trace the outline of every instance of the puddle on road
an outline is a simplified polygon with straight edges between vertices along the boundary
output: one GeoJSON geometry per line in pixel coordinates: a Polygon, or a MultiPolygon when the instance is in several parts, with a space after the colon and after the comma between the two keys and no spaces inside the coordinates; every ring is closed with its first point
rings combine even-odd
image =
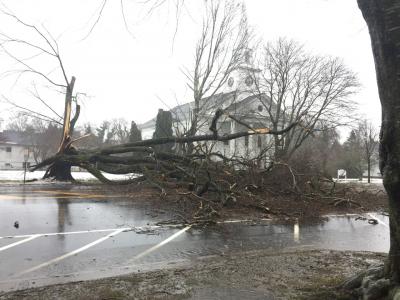
{"type": "Polygon", "coordinates": [[[192,231],[188,233],[186,239],[197,239],[203,241],[208,245],[214,241],[218,241],[220,249],[233,249],[240,248],[247,250],[266,248],[279,251],[280,249],[299,246],[310,246],[315,248],[337,250],[367,251],[380,252],[388,252],[389,248],[389,238],[388,217],[376,214],[366,215],[367,220],[356,220],[357,216],[353,215],[349,216],[332,216],[317,224],[298,223],[281,225],[277,224],[257,225],[231,224],[225,224],[216,229],[207,229],[199,231],[192,231]],[[370,218],[378,219],[379,223],[375,225],[367,223],[370,218]]]}
{"type": "MultiPolygon", "coordinates": [[[[96,191],[91,199],[85,199],[79,198],[79,193],[74,190],[75,193],[63,193],[55,191],[51,194],[46,187],[42,194],[35,190],[35,193],[21,191],[8,194],[5,200],[0,201],[0,236],[40,233],[62,232],[139,226],[144,226],[151,222],[153,223],[169,217],[164,211],[154,212],[154,209],[138,208],[136,204],[130,199],[122,195],[119,196],[114,194],[110,195],[111,199],[107,199],[107,193],[96,191]],[[14,227],[14,221],[19,221],[19,228],[14,227]],[[96,197],[96,194],[101,194],[101,197],[96,197]]],[[[89,193],[91,192],[83,189],[82,193],[89,193]]]]}

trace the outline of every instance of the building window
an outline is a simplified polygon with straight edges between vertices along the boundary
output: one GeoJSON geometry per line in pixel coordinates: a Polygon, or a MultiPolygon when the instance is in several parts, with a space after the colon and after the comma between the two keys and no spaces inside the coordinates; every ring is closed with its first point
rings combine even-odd
{"type": "Polygon", "coordinates": [[[246,50],[244,53],[245,63],[249,64],[251,63],[252,55],[251,50],[246,50]]]}
{"type": "Polygon", "coordinates": [[[29,168],[30,166],[30,162],[23,162],[22,165],[23,168],[26,169],[24,168],[29,168]]]}
{"type": "Polygon", "coordinates": [[[250,75],[248,76],[247,76],[245,80],[245,84],[250,87],[252,84],[253,86],[254,81],[251,75],[250,75]]]}
{"type": "Polygon", "coordinates": [[[10,163],[5,163],[5,167],[9,167],[7,168],[11,167],[11,164],[10,163]]]}
{"type": "Polygon", "coordinates": [[[12,152],[12,147],[6,147],[6,152],[12,152]]]}
{"type": "Polygon", "coordinates": [[[258,105],[258,111],[261,112],[263,111],[263,106],[262,105],[258,105]]]}
{"type": "Polygon", "coordinates": [[[245,136],[244,139],[245,148],[246,147],[250,146],[249,145],[249,136],[245,136]]]}
{"type": "MultiPolygon", "coordinates": [[[[231,122],[224,122],[220,124],[219,129],[220,134],[223,136],[229,135],[231,132],[231,122]]],[[[224,140],[223,143],[225,145],[229,145],[229,140],[224,140]]]]}
{"type": "Polygon", "coordinates": [[[261,136],[256,137],[258,138],[257,141],[257,147],[260,148],[262,147],[262,141],[261,136]]]}
{"type": "Polygon", "coordinates": [[[280,140],[279,138],[277,145],[279,148],[283,150],[284,148],[284,146],[285,142],[283,138],[281,138],[280,140]]]}

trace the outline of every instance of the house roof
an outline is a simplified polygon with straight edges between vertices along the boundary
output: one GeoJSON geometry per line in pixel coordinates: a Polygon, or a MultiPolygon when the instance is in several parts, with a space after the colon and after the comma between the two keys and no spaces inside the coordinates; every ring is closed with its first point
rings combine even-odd
{"type": "Polygon", "coordinates": [[[19,145],[23,146],[26,145],[30,145],[32,144],[30,135],[26,133],[13,130],[5,130],[2,132],[0,132],[0,143],[2,144],[15,145],[19,145]]]}

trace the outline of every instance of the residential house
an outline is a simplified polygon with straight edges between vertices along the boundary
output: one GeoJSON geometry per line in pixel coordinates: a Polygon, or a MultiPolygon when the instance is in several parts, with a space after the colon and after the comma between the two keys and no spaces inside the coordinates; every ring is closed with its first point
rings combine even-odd
{"type": "Polygon", "coordinates": [[[6,130],[0,133],[0,170],[22,170],[27,167],[35,163],[32,150],[33,148],[24,136],[15,131],[10,130],[6,130]]]}

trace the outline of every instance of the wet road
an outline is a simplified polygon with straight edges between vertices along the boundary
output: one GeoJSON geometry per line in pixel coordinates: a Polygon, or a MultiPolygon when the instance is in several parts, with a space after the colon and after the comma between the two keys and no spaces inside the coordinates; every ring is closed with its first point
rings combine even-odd
{"type": "Polygon", "coordinates": [[[5,291],[47,284],[97,278],[127,273],[167,267],[190,263],[191,259],[209,255],[222,255],[227,252],[246,250],[269,249],[275,252],[294,247],[305,247],[344,250],[360,250],[386,252],[389,247],[388,221],[386,217],[375,215],[366,216],[379,219],[379,225],[370,225],[365,221],[355,220],[355,216],[339,217],[332,217],[323,223],[310,225],[302,224],[272,224],[268,219],[257,225],[238,222],[227,222],[214,227],[200,230],[188,227],[156,226],[157,222],[172,218],[161,211],[156,214],[148,208],[136,206],[127,196],[96,188],[67,185],[61,185],[6,185],[0,186],[0,291],[5,291]],[[14,227],[15,221],[19,222],[19,228],[14,227]]]}

